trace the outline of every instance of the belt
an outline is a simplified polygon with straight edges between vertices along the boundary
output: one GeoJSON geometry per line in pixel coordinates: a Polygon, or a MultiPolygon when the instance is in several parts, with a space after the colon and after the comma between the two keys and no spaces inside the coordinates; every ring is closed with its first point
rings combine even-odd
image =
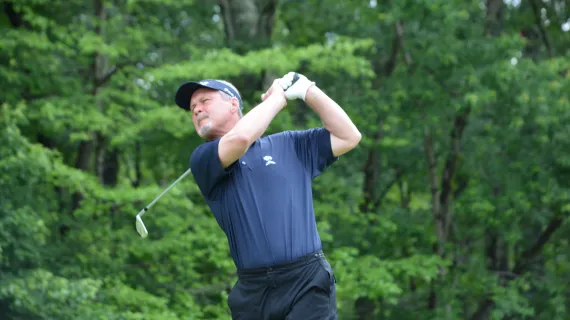
{"type": "Polygon", "coordinates": [[[261,275],[266,274],[270,272],[280,271],[293,269],[310,263],[325,257],[323,251],[319,250],[296,259],[292,261],[280,264],[265,267],[246,269],[238,269],[237,272],[238,276],[250,276],[261,275]]]}

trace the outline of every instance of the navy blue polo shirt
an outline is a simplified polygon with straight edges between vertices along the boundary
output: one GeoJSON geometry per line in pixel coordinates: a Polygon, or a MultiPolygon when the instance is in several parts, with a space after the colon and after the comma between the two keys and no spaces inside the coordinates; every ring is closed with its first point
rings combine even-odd
{"type": "Polygon", "coordinates": [[[203,143],[193,151],[190,161],[192,173],[206,201],[219,225],[226,234],[233,260],[238,269],[265,267],[290,261],[302,256],[321,249],[321,241],[316,227],[311,184],[312,180],[338,159],[332,153],[329,131],[323,128],[316,128],[302,131],[287,131],[262,137],[254,142],[243,156],[224,170],[218,155],[218,146],[220,139],[203,143]]]}

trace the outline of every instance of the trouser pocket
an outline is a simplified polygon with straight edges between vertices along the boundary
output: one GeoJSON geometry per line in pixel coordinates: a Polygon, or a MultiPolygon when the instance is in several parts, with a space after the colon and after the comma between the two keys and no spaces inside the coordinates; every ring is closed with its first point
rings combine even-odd
{"type": "Polygon", "coordinates": [[[325,259],[321,259],[320,258],[319,263],[321,266],[326,272],[328,276],[328,280],[327,285],[329,289],[329,293],[334,293],[335,289],[336,279],[335,275],[329,262],[325,259]]]}
{"type": "Polygon", "coordinates": [[[264,289],[262,288],[245,283],[242,282],[242,280],[238,280],[232,289],[227,299],[227,303],[233,319],[242,319],[246,320],[253,319],[261,319],[262,317],[260,302],[260,296],[264,289]]]}

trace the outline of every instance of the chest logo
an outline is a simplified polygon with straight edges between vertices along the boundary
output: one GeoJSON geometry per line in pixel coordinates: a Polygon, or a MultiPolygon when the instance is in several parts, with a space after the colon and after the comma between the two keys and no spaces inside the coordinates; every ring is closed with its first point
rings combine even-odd
{"type": "Polygon", "coordinates": [[[276,162],[274,162],[272,156],[265,156],[264,155],[263,160],[267,162],[266,163],[265,165],[267,166],[271,164],[276,164],[276,162]]]}

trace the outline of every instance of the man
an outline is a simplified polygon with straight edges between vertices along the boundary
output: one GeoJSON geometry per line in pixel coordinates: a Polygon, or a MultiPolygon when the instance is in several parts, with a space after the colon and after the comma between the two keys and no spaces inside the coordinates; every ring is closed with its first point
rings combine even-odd
{"type": "Polygon", "coordinates": [[[192,120],[197,132],[206,142],[197,147],[191,155],[190,164],[195,179],[216,220],[227,236],[232,258],[238,270],[238,279],[227,300],[233,319],[337,319],[336,294],[336,279],[321,249],[321,243],[316,225],[312,197],[311,182],[342,155],[355,147],[361,139],[361,135],[346,113],[330,98],[305,76],[291,72],[281,79],[277,79],[262,96],[262,102],[246,114],[242,115],[242,101],[238,90],[228,82],[213,79],[184,83],[177,91],[175,100],[178,106],[192,113],[192,120]],[[299,131],[287,131],[262,137],[271,121],[292,99],[303,99],[320,117],[325,127],[299,131]]]}

